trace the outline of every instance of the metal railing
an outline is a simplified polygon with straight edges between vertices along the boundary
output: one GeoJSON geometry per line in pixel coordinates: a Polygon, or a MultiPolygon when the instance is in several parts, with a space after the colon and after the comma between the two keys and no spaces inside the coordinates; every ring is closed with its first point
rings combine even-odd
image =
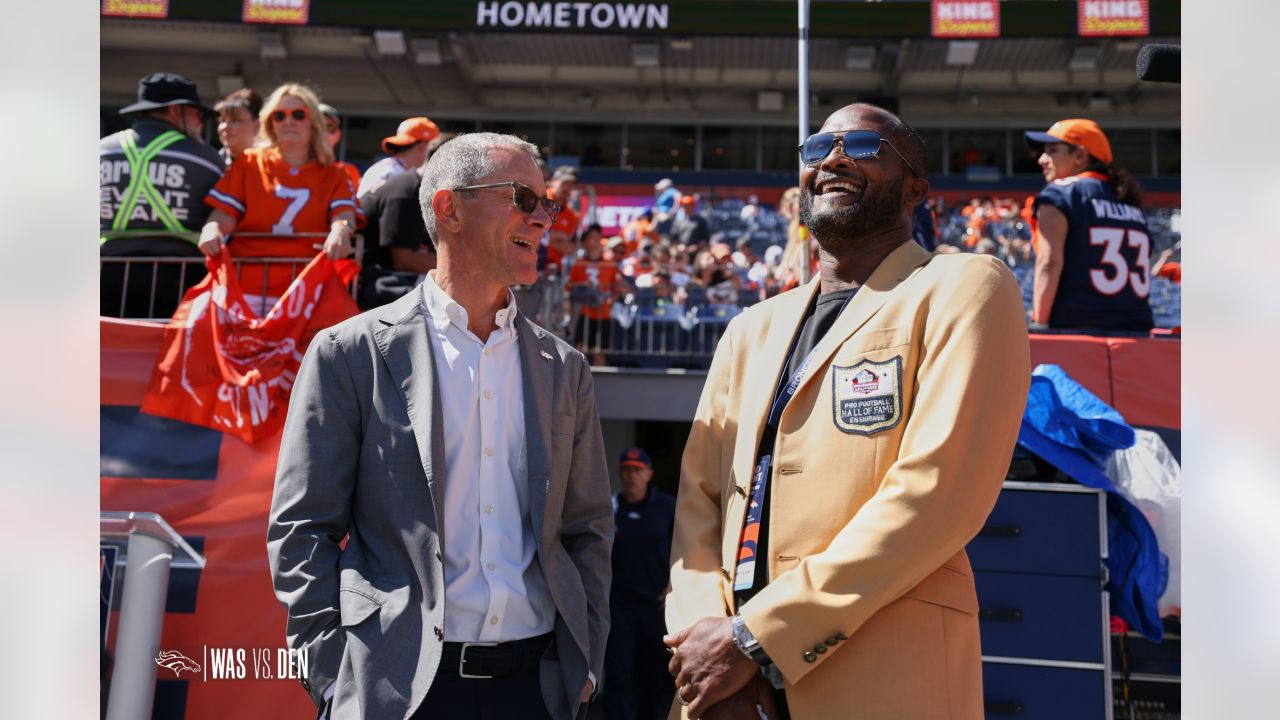
{"type": "MultiPolygon", "coordinates": [[[[104,316],[163,322],[170,319],[187,291],[207,276],[205,256],[100,256],[100,279],[101,285],[100,314],[104,316]]],[[[255,257],[233,258],[237,279],[242,281],[246,268],[262,268],[261,288],[241,286],[256,314],[261,318],[270,310],[276,299],[270,293],[272,281],[280,275],[272,272],[273,268],[288,267],[290,284],[315,256],[307,257],[255,257]]],[[[296,233],[284,235],[265,233],[236,233],[237,237],[272,238],[326,238],[328,233],[296,233]]],[[[353,237],[354,257],[361,258],[363,254],[363,237],[358,234],[353,237]]],[[[164,232],[148,233],[131,233],[128,237],[176,237],[173,233],[164,232]]],[[[357,297],[359,280],[358,275],[350,284],[349,289],[353,297],[357,297]]],[[[316,251],[322,250],[322,245],[315,245],[316,251]]]]}
{"type": "Polygon", "coordinates": [[[709,365],[715,349],[730,320],[743,310],[739,305],[707,302],[701,293],[689,293],[689,300],[681,304],[648,290],[633,287],[628,279],[622,280],[623,290],[611,295],[588,282],[568,282],[574,261],[566,260],[562,271],[539,280],[537,284],[513,289],[522,312],[539,324],[568,341],[584,353],[593,364],[621,367],[706,369],[709,365]]]}
{"type": "MultiPolygon", "coordinates": [[[[597,288],[567,282],[573,263],[567,260],[559,272],[549,273],[533,285],[512,288],[522,314],[581,349],[593,363],[621,367],[667,368],[707,368],[728,322],[742,310],[732,304],[710,304],[699,300],[678,304],[631,287],[616,297],[604,297],[597,288]]],[[[156,257],[102,256],[100,260],[104,284],[101,315],[167,323],[187,290],[206,277],[205,257],[156,257]],[[106,291],[109,274],[115,283],[106,291]]],[[[261,287],[242,287],[259,317],[265,316],[276,299],[270,296],[272,268],[287,266],[291,282],[313,258],[233,258],[238,278],[243,278],[245,269],[253,267],[263,268],[261,287]]],[[[359,297],[359,276],[348,286],[353,297],[359,297]]],[[[363,240],[357,236],[357,257],[363,240]]]]}

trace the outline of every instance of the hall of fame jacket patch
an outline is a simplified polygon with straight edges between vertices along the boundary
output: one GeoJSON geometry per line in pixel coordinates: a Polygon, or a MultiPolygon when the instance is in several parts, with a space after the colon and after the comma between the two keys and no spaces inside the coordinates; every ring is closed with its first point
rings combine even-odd
{"type": "Polygon", "coordinates": [[[902,368],[902,359],[900,355],[888,360],[879,362],[864,360],[850,366],[833,366],[832,378],[833,386],[832,399],[834,425],[844,433],[870,435],[894,427],[900,422],[902,414],[901,380],[902,368]]]}

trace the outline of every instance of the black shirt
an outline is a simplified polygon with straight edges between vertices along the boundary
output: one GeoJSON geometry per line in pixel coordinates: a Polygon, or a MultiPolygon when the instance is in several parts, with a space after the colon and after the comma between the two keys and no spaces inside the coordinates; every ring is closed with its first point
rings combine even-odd
{"type": "Polygon", "coordinates": [[[620,492],[615,497],[615,534],[612,555],[612,573],[611,596],[616,600],[656,604],[668,586],[672,536],[674,528],[675,498],[649,485],[645,499],[637,503],[628,503],[620,492]]]}
{"type": "Polygon", "coordinates": [[[417,251],[423,244],[432,247],[432,241],[427,233],[418,198],[422,177],[415,169],[394,175],[374,191],[367,194],[361,198],[361,205],[368,222],[364,235],[364,267],[393,268],[390,248],[399,247],[417,251]]]}
{"type": "MultiPolygon", "coordinates": [[[[809,307],[792,351],[777,382],[774,395],[776,400],[799,366],[832,326],[847,302],[857,292],[856,288],[819,295],[809,307]]],[[[769,489],[772,479],[766,481],[764,500],[756,554],[756,567],[753,584],[749,589],[735,593],[735,597],[739,606],[746,602],[768,584],[768,532],[770,517],[769,489]]],[[[764,454],[773,454],[777,428],[767,423],[756,456],[758,461],[764,454]]]]}

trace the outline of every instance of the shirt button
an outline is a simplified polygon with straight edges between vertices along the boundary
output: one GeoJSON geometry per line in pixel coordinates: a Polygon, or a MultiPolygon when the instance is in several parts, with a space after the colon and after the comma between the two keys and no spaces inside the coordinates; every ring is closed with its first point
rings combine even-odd
{"type": "Polygon", "coordinates": [[[486,389],[483,393],[484,398],[487,399],[492,399],[492,392],[486,389]]]}
{"type": "Polygon", "coordinates": [[[486,448],[485,448],[484,452],[486,456],[493,456],[495,451],[492,447],[488,447],[486,448]]]}
{"type": "Polygon", "coordinates": [[[487,564],[487,569],[491,571],[495,571],[497,566],[493,563],[491,562],[487,564]]]}
{"type": "Polygon", "coordinates": [[[492,505],[486,505],[483,511],[487,514],[491,514],[495,511],[492,505]]]}
{"type": "Polygon", "coordinates": [[[812,651],[807,651],[803,654],[803,658],[805,662],[812,663],[816,661],[817,657],[816,653],[812,651]]]}
{"type": "Polygon", "coordinates": [[[496,615],[491,617],[489,621],[491,625],[496,625],[498,622],[498,618],[496,615]]]}

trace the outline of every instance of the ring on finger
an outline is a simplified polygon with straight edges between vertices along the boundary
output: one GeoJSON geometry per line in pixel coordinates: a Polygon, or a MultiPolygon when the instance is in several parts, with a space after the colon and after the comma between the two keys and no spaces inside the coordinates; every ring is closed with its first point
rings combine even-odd
{"type": "Polygon", "coordinates": [[[691,701],[684,698],[683,693],[684,689],[688,688],[690,686],[686,684],[678,689],[676,694],[678,699],[682,706],[688,706],[691,701]]]}

